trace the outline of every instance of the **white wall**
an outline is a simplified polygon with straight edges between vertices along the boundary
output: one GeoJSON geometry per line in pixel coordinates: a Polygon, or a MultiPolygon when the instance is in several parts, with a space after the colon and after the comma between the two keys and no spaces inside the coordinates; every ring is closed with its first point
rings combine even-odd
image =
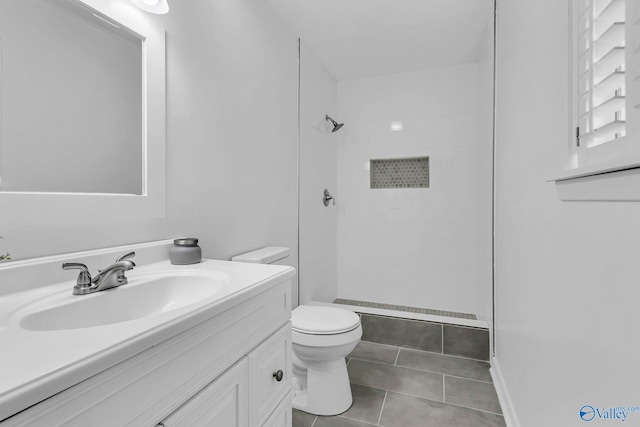
{"type": "MultiPolygon", "coordinates": [[[[233,255],[269,245],[290,247],[297,255],[297,38],[265,2],[258,0],[221,0],[223,1],[172,2],[170,13],[166,15],[168,56],[168,100],[169,104],[168,151],[168,215],[179,234],[201,236],[204,253],[209,257],[225,259],[233,255]]],[[[297,267],[297,256],[290,257],[291,265],[297,267]]]]}
{"type": "Polygon", "coordinates": [[[330,131],[334,128],[325,118],[327,114],[337,120],[337,83],[307,46],[301,41],[300,62],[300,188],[299,192],[300,262],[300,302],[304,304],[311,300],[333,302],[337,296],[337,222],[336,217],[337,207],[331,204],[326,208],[322,201],[324,189],[328,189],[332,195],[337,197],[337,173],[336,148],[337,134],[330,131]]]}
{"type": "Polygon", "coordinates": [[[338,136],[338,296],[343,298],[475,313],[477,308],[477,282],[486,279],[486,269],[479,269],[478,251],[487,235],[486,215],[480,211],[491,206],[485,202],[491,199],[491,163],[486,161],[486,150],[492,142],[479,136],[479,71],[477,63],[373,78],[342,81],[338,83],[338,113],[345,126],[338,136]],[[369,189],[368,159],[405,157],[430,156],[430,189],[369,189]],[[389,125],[393,121],[403,121],[403,131],[392,132],[389,125]],[[489,177],[482,183],[480,176],[489,177]]]}
{"type": "MultiPolygon", "coordinates": [[[[497,283],[496,317],[497,359],[520,424],[524,427],[585,425],[578,415],[583,404],[605,409],[614,406],[640,406],[640,376],[638,328],[640,321],[639,300],[640,204],[620,202],[559,202],[553,183],[545,182],[560,170],[566,145],[567,43],[567,3],[555,0],[534,1],[498,1],[497,209],[496,245],[497,283]]],[[[640,425],[639,413],[630,415],[624,425],[640,425]]],[[[615,425],[617,421],[594,420],[590,425],[615,425]]]]}
{"type": "MultiPolygon", "coordinates": [[[[17,259],[187,235],[199,237],[205,257],[227,259],[236,254],[267,245],[289,246],[297,254],[297,38],[265,2],[259,0],[173,1],[168,15],[156,16],[135,9],[128,0],[110,0],[120,2],[145,19],[155,20],[167,28],[167,206],[165,220],[130,220],[114,206],[114,219],[106,223],[87,218],[73,223],[62,217],[50,217],[44,205],[40,220],[32,223],[4,221],[0,211],[0,252],[9,251],[17,259]]],[[[297,267],[297,256],[292,256],[290,264],[297,267]]]]}

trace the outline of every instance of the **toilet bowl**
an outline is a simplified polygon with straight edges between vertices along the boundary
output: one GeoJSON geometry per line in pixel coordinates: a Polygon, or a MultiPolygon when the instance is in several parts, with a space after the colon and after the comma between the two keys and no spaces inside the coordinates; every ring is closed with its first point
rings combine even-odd
{"type": "MultiPolygon", "coordinates": [[[[292,311],[293,389],[293,407],[312,414],[329,416],[342,413],[349,409],[353,402],[345,358],[355,347],[362,337],[362,329],[359,316],[355,313],[345,309],[323,306],[300,305],[292,311]]],[[[289,256],[289,249],[282,247],[268,247],[233,257],[232,261],[269,264],[282,260],[289,256]]]]}
{"type": "Polygon", "coordinates": [[[292,311],[293,383],[294,392],[293,407],[297,409],[317,415],[336,415],[347,411],[353,402],[345,358],[355,347],[362,337],[362,329],[359,316],[351,311],[333,307],[301,305],[292,311]]]}

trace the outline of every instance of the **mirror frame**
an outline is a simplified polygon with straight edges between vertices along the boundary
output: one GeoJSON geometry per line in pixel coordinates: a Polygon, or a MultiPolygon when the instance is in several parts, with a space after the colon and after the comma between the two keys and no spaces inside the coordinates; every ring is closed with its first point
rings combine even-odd
{"type": "MultiPolygon", "coordinates": [[[[130,2],[95,0],[68,0],[99,14],[139,35],[142,40],[143,76],[143,191],[141,195],[126,194],[49,192],[0,192],[0,216],[8,222],[18,221],[23,224],[28,221],[41,222],[43,214],[53,219],[62,218],[68,220],[91,218],[92,220],[160,218],[165,218],[166,188],[166,93],[165,31],[157,23],[153,22],[130,2]]],[[[96,162],[98,167],[102,166],[101,162],[96,162]]]]}

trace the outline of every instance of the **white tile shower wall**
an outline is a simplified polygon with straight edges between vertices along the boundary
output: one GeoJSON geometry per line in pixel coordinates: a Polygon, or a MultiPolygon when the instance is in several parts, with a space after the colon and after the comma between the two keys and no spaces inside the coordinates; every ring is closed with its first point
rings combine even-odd
{"type": "Polygon", "coordinates": [[[325,119],[326,113],[336,119],[342,119],[336,114],[337,104],[337,84],[310,50],[301,42],[300,130],[300,257],[300,303],[306,303],[310,300],[332,302],[337,296],[337,261],[336,234],[337,226],[336,217],[337,207],[331,204],[326,207],[322,204],[323,191],[326,187],[338,200],[342,197],[337,188],[336,133],[331,132],[332,127],[325,119]]]}
{"type": "Polygon", "coordinates": [[[496,321],[497,357],[503,378],[521,426],[640,425],[640,413],[630,412],[626,421],[598,418],[586,423],[579,415],[581,406],[589,405],[599,409],[621,406],[640,406],[640,376],[638,328],[640,321],[639,300],[640,204],[631,202],[563,202],[558,200],[554,183],[545,182],[560,170],[565,155],[567,131],[567,3],[554,0],[526,1],[500,1],[498,5],[498,69],[497,138],[496,321]]]}
{"type": "Polygon", "coordinates": [[[340,81],[338,85],[338,113],[345,126],[338,136],[338,290],[339,297],[343,298],[475,313],[477,308],[476,284],[479,279],[478,257],[479,239],[487,239],[480,211],[491,197],[491,165],[483,152],[490,143],[479,136],[479,66],[473,63],[375,78],[340,81]],[[368,164],[371,159],[430,156],[430,189],[370,190],[368,164]],[[391,131],[391,122],[402,121],[402,131],[391,131]],[[488,175],[489,179],[483,182],[478,177],[488,175]]]}
{"type": "MultiPolygon", "coordinates": [[[[267,245],[289,246],[297,254],[297,37],[265,2],[252,0],[219,0],[214,2],[204,1],[172,2],[170,14],[158,16],[146,13],[132,6],[131,13],[139,14],[140,19],[156,20],[167,29],[167,205],[165,219],[143,221],[122,219],[105,222],[88,218],[72,223],[62,217],[50,217],[44,205],[38,222],[9,223],[0,217],[0,252],[9,251],[19,259],[188,235],[198,236],[205,257],[227,259],[236,254],[267,245]]],[[[297,268],[297,257],[292,255],[290,264],[297,268]]]]}

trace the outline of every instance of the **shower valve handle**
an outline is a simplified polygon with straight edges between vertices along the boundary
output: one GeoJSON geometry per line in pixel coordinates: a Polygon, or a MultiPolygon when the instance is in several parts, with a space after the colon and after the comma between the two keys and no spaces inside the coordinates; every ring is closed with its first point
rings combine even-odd
{"type": "Polygon", "coordinates": [[[335,199],[334,197],[330,195],[329,191],[326,188],[324,191],[323,202],[325,207],[327,207],[328,206],[330,201],[334,202],[333,203],[334,206],[335,204],[335,199]]]}

